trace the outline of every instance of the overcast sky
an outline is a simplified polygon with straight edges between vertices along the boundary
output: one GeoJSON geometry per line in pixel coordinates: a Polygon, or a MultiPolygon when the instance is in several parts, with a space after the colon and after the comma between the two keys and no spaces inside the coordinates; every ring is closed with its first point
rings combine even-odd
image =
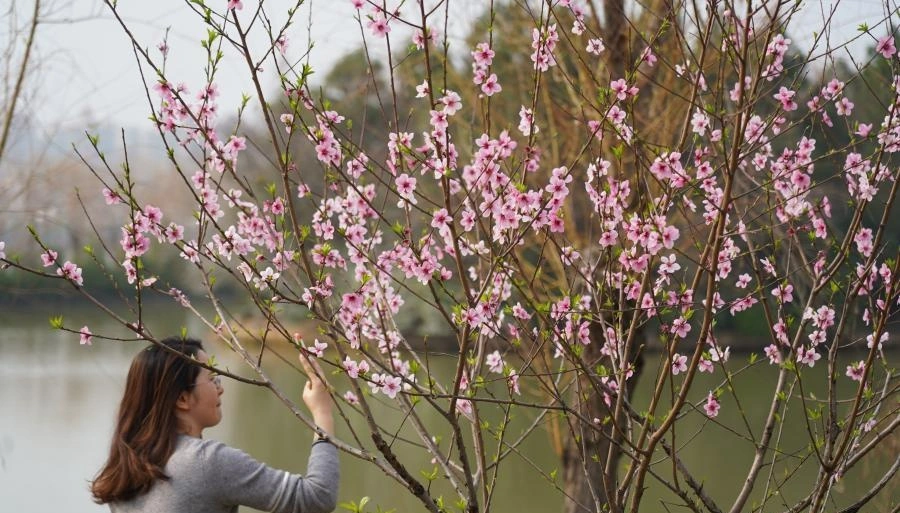
{"type": "MultiPolygon", "coordinates": [[[[32,78],[32,100],[27,107],[38,125],[71,129],[100,124],[126,127],[149,126],[146,120],[149,112],[134,57],[124,32],[100,0],[43,0],[51,7],[44,17],[49,22],[39,27],[36,63],[41,67],[32,78]]],[[[198,41],[206,32],[195,14],[185,7],[185,0],[118,0],[122,15],[138,39],[158,56],[153,48],[163,37],[168,26],[171,51],[167,72],[173,82],[184,81],[196,92],[203,80],[204,58],[198,41]]],[[[311,24],[312,37],[316,45],[309,59],[319,77],[323,77],[334,60],[360,45],[361,35],[350,0],[307,0],[290,33],[291,56],[297,57],[305,49],[309,38],[306,25],[311,24]]],[[[882,17],[884,7],[876,0],[844,0],[834,19],[835,39],[852,36],[860,23],[867,22],[871,25],[882,17]]],[[[218,80],[223,94],[220,103],[223,110],[237,107],[242,92],[250,92],[250,85],[244,78],[243,64],[231,53],[224,62],[218,80]]],[[[811,40],[813,28],[821,26],[822,11],[830,6],[831,2],[806,1],[802,20],[793,27],[792,36],[799,42],[811,40]]],[[[486,3],[482,0],[451,0],[454,25],[449,30],[452,37],[464,33],[467,24],[486,3]]],[[[21,17],[30,9],[29,2],[18,0],[21,17]]],[[[285,0],[271,0],[268,5],[289,5],[285,0]]],[[[227,0],[207,0],[211,4],[225,4],[227,0]]],[[[274,82],[272,74],[268,74],[270,88],[274,82]]],[[[247,15],[251,8],[245,7],[242,15],[247,15]]],[[[255,0],[244,0],[249,7],[255,0]]],[[[878,34],[887,32],[883,26],[878,34]]]]}

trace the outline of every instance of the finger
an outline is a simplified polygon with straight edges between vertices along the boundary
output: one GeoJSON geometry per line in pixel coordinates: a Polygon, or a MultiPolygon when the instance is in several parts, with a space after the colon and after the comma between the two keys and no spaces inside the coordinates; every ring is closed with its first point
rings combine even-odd
{"type": "Polygon", "coordinates": [[[325,375],[323,370],[318,360],[314,358],[310,358],[308,362],[311,365],[315,372],[315,375],[323,379],[325,375]]]}
{"type": "Polygon", "coordinates": [[[309,376],[315,375],[314,371],[310,364],[310,357],[303,351],[301,351],[298,356],[298,359],[305,374],[309,376]]]}

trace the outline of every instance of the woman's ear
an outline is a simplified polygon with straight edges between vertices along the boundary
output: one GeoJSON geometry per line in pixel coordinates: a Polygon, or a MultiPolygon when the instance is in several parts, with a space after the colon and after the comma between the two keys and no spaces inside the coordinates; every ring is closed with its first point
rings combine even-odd
{"type": "Polygon", "coordinates": [[[189,391],[183,391],[181,393],[176,401],[176,410],[186,411],[190,410],[191,406],[191,395],[189,391]]]}

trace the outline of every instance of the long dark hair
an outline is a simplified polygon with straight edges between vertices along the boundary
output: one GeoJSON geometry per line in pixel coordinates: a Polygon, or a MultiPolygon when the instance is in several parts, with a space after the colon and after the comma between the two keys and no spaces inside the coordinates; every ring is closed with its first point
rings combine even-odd
{"type": "Polygon", "coordinates": [[[182,392],[190,390],[201,368],[182,355],[194,358],[203,347],[198,340],[167,337],[159,343],[164,347],[154,344],[141,351],[133,360],[129,370],[108,459],[92,484],[91,490],[95,501],[100,504],[129,500],[147,492],[158,479],[167,480],[164,468],[176,445],[178,433],[178,420],[176,416],[176,403],[182,392]]]}

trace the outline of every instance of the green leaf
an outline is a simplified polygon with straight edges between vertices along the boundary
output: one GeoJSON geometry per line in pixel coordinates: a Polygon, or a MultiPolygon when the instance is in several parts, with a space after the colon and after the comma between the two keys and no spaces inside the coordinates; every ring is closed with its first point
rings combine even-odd
{"type": "Polygon", "coordinates": [[[49,320],[50,324],[53,329],[62,329],[63,325],[63,316],[61,315],[59,316],[51,316],[49,320]]]}
{"type": "Polygon", "coordinates": [[[427,472],[423,470],[420,470],[420,475],[421,473],[422,477],[428,481],[433,481],[437,479],[438,477],[438,469],[436,465],[431,472],[427,472]]]}
{"type": "Polygon", "coordinates": [[[351,512],[352,513],[356,513],[359,511],[358,507],[354,501],[349,501],[351,502],[345,502],[339,503],[339,507],[351,512]]]}
{"type": "Polygon", "coordinates": [[[872,388],[867,386],[864,390],[864,394],[863,395],[864,399],[868,401],[872,399],[873,398],[875,394],[872,388]]]}

